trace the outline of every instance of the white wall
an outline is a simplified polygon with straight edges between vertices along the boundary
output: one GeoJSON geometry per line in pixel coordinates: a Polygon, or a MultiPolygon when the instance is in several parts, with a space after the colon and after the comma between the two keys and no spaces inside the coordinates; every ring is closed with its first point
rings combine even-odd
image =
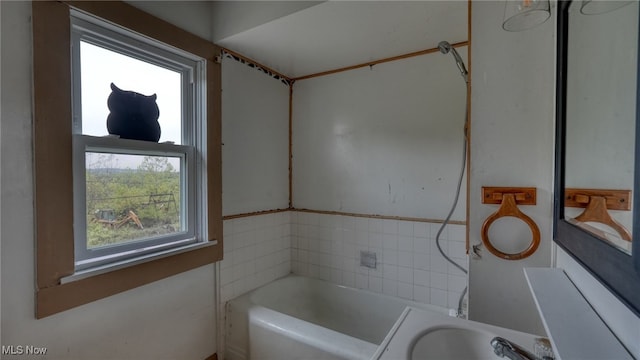
{"type": "Polygon", "coordinates": [[[1,191],[2,201],[1,256],[2,306],[1,311],[2,345],[32,345],[48,347],[47,359],[86,359],[90,358],[113,359],[202,359],[216,352],[214,265],[206,266],[39,320],[35,320],[34,291],[34,237],[33,200],[31,67],[32,63],[31,40],[31,4],[27,2],[1,2],[2,59],[1,140],[2,168],[1,191]]]}
{"type": "Polygon", "coordinates": [[[225,38],[284,16],[291,14],[322,2],[323,1],[306,1],[215,1],[211,3],[212,13],[211,29],[212,35],[212,39],[216,42],[225,38]]]}
{"type": "MultiPolygon", "coordinates": [[[[288,208],[289,194],[288,178],[289,154],[289,86],[257,70],[225,56],[222,65],[222,158],[223,216],[245,214],[262,211],[288,208]]],[[[291,269],[290,249],[291,245],[289,211],[224,220],[224,257],[220,264],[220,295],[218,302],[220,341],[218,354],[222,359],[225,353],[224,342],[225,331],[224,304],[231,299],[290,273],[291,269]]]]}
{"type": "Polygon", "coordinates": [[[222,101],[224,105],[222,109],[223,175],[223,216],[267,210],[288,208],[289,188],[288,182],[289,150],[289,86],[255,69],[229,58],[224,58],[222,66],[222,101]]]}
{"type": "Polygon", "coordinates": [[[126,2],[140,9],[192,33],[204,39],[213,41],[211,31],[212,13],[213,2],[203,1],[133,1],[126,0],[126,2]]]}
{"type": "MultiPolygon", "coordinates": [[[[435,53],[295,82],[293,98],[293,205],[297,208],[435,219],[445,219],[452,202],[461,166],[465,107],[465,85],[451,56],[435,53]]],[[[465,221],[465,205],[466,181],[464,181],[458,207],[452,219],[465,221]]],[[[466,48],[460,48],[461,57],[466,58],[466,48]]]]}
{"type": "MultiPolygon", "coordinates": [[[[527,31],[512,33],[504,31],[501,27],[505,3],[501,1],[472,2],[472,91],[471,138],[470,241],[471,245],[481,243],[480,232],[484,220],[498,209],[498,205],[482,205],[481,200],[481,186],[532,186],[537,188],[537,206],[521,206],[521,210],[537,222],[541,235],[541,243],[536,253],[527,259],[512,261],[497,258],[484,249],[481,259],[470,258],[470,273],[469,316],[474,320],[528,332],[545,334],[523,274],[523,267],[550,267],[552,234],[554,134],[555,45],[555,30],[554,17],[538,27],[527,31]]],[[[503,251],[519,251],[527,246],[532,236],[527,226],[512,217],[495,222],[489,235],[503,251]]]]}
{"type": "MultiPolygon", "coordinates": [[[[452,204],[462,163],[466,92],[466,87],[451,55],[435,53],[295,82],[293,96],[293,208],[443,220],[452,204]]],[[[458,299],[467,282],[466,275],[446,262],[438,252],[434,239],[440,224],[292,212],[292,272],[399,297],[446,307],[457,308],[458,299]],[[360,251],[370,251],[376,254],[378,265],[375,270],[360,266],[360,251]]],[[[465,225],[450,225],[442,234],[442,248],[466,269],[467,261],[464,249],[465,225]]],[[[460,199],[452,220],[465,220],[466,179],[463,179],[460,199]]],[[[467,49],[458,49],[462,57],[466,59],[467,49]]]]}

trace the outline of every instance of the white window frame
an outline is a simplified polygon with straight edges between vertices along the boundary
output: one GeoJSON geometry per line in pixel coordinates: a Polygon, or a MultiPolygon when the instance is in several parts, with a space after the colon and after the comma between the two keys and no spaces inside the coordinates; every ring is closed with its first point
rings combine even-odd
{"type": "Polygon", "coordinates": [[[176,252],[204,243],[207,232],[206,195],[206,176],[203,166],[206,149],[206,107],[204,101],[206,94],[206,60],[179,49],[174,48],[81,12],[71,10],[72,72],[73,148],[74,228],[74,249],[76,274],[109,268],[176,252]],[[124,55],[182,73],[182,145],[123,139],[111,137],[97,137],[82,134],[80,58],[80,40],[124,55]],[[94,248],[87,248],[86,171],[85,152],[100,152],[121,154],[180,157],[181,161],[181,221],[187,230],[161,236],[151,237],[109,246],[94,248]]]}

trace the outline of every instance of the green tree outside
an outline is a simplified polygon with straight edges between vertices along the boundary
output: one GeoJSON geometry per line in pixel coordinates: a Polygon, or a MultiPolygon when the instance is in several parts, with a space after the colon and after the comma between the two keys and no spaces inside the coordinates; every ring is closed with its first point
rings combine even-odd
{"type": "Polygon", "coordinates": [[[168,234],[181,230],[180,208],[181,194],[181,173],[169,162],[170,157],[154,156],[144,156],[137,168],[121,167],[117,154],[91,153],[93,162],[87,165],[86,176],[87,224],[87,247],[92,248],[168,234]],[[139,225],[133,218],[139,218],[139,225]]]}

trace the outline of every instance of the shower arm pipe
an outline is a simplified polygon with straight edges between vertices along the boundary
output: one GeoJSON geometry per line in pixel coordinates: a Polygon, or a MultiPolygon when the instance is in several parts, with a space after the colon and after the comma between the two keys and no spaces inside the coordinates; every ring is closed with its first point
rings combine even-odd
{"type": "MultiPolygon", "coordinates": [[[[347,71],[361,68],[366,67],[370,67],[379,64],[395,61],[418,56],[434,53],[439,53],[440,51],[438,47],[436,47],[423,50],[386,58],[376,60],[368,62],[327,71],[316,73],[298,77],[292,78],[293,81],[297,81],[304,80],[317,77],[324,76],[347,71]]],[[[451,44],[452,47],[455,48],[469,46],[469,41],[464,41],[451,44]]]]}

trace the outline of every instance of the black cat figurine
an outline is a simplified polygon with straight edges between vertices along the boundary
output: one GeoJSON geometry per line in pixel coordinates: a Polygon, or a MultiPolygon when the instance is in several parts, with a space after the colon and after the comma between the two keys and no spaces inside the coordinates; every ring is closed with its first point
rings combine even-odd
{"type": "Polygon", "coordinates": [[[112,91],[108,98],[107,104],[110,111],[107,120],[107,127],[109,134],[119,135],[120,138],[138,140],[158,142],[161,135],[161,129],[158,121],[159,115],[159,109],[156,102],[157,95],[146,96],[132,91],[127,91],[119,89],[114,83],[110,83],[112,91]]]}

